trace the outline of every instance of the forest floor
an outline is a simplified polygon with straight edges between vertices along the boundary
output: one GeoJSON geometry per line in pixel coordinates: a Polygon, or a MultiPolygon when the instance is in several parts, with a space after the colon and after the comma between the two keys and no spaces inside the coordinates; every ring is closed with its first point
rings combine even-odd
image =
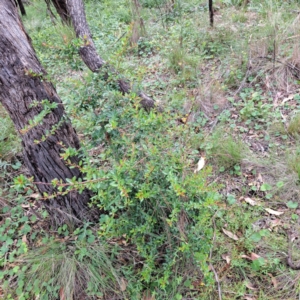
{"type": "MultiPolygon", "coordinates": [[[[300,150],[299,146],[300,128],[300,7],[297,1],[252,1],[245,7],[242,1],[215,1],[214,27],[209,26],[207,4],[195,0],[175,1],[175,6],[169,1],[140,0],[141,6],[135,6],[133,1],[114,0],[110,1],[86,1],[86,14],[98,52],[103,59],[113,65],[123,75],[133,81],[133,91],[142,86],[144,91],[154,98],[158,107],[152,114],[160,114],[163,122],[174,122],[171,133],[167,129],[163,132],[172,139],[175,149],[181,141],[180,132],[185,135],[186,151],[189,163],[188,172],[207,172],[208,185],[215,186],[219,196],[215,203],[210,228],[212,235],[208,264],[209,272],[213,274],[214,283],[210,284],[204,280],[179,280],[185,287],[181,290],[175,282],[172,292],[152,293],[144,278],[144,293],[137,296],[128,295],[117,299],[208,299],[285,300],[300,299],[300,266],[296,263],[300,258],[299,241],[300,217],[300,150]]],[[[106,107],[107,99],[98,106],[99,98],[108,99],[112,96],[84,65],[77,54],[77,42],[72,31],[59,23],[53,24],[42,1],[31,1],[24,23],[39,57],[56,88],[91,160],[97,164],[106,146],[105,137],[101,143],[100,132],[105,120],[96,118],[103,112],[109,120],[120,120],[111,111],[113,105],[106,107]]],[[[20,191],[11,188],[17,175],[27,174],[22,164],[19,142],[5,112],[1,107],[0,114],[6,121],[0,124],[0,204],[3,208],[2,215],[8,214],[7,207],[20,191]]],[[[47,231],[45,221],[37,222],[41,212],[29,213],[29,205],[22,203],[13,212],[15,218],[23,218],[27,209],[27,217],[19,224],[14,223],[12,235],[22,232],[1,250],[4,258],[9,251],[19,252],[22,242],[29,248],[43,242],[30,242],[34,230],[47,231]]],[[[33,186],[23,197],[31,204],[37,196],[33,186]]],[[[17,266],[13,260],[9,262],[2,258],[3,269],[10,270],[17,266]]],[[[9,237],[7,219],[3,217],[0,221],[1,230],[9,237]]],[[[121,281],[120,287],[123,293],[130,289],[126,275],[121,281]]],[[[120,131],[129,136],[131,132],[123,121],[120,131]]],[[[55,234],[57,240],[64,232],[64,240],[68,235],[65,227],[55,234]]],[[[153,126],[153,135],[163,133],[153,126]]],[[[104,125],[114,127],[114,123],[110,121],[104,125]]],[[[126,244],[125,239],[113,242],[126,244]]]]}

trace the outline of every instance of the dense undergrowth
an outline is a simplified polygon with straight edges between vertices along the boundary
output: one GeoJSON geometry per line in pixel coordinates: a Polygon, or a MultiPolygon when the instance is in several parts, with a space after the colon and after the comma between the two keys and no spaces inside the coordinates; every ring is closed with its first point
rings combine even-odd
{"type": "MultiPolygon", "coordinates": [[[[140,0],[140,7],[130,0],[85,1],[87,16],[99,54],[133,82],[133,92],[126,96],[120,94],[110,82],[103,82],[100,74],[92,74],[84,65],[77,54],[79,42],[72,31],[59,23],[53,24],[43,1],[35,0],[27,7],[28,15],[23,20],[39,58],[47,70],[81,139],[82,147],[80,168],[86,174],[83,182],[70,181],[70,188],[88,188],[93,191],[92,205],[100,207],[99,224],[84,224],[79,229],[64,225],[57,229],[50,228],[47,214],[42,208],[39,197],[23,165],[19,142],[3,109],[0,114],[6,121],[0,125],[0,194],[1,216],[0,222],[1,242],[0,254],[2,294],[4,299],[243,299],[251,300],[297,299],[300,293],[299,272],[287,264],[287,257],[300,258],[297,243],[299,224],[299,183],[300,175],[299,124],[300,93],[299,3],[295,1],[215,1],[215,28],[209,28],[207,2],[194,1],[140,0]],[[135,92],[141,87],[156,99],[157,109],[147,112],[141,109],[135,92]]],[[[75,154],[73,149],[66,149],[63,159],[75,154]]]]}

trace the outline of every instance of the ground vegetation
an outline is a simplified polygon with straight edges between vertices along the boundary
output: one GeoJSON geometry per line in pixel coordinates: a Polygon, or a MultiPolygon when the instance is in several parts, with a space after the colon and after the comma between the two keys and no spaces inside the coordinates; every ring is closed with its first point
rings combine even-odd
{"type": "MultiPolygon", "coordinates": [[[[209,299],[283,300],[299,298],[299,233],[300,173],[299,125],[300,92],[299,3],[295,1],[240,1],[230,0],[214,1],[214,26],[210,27],[208,3],[191,0],[141,0],[85,1],[86,15],[97,52],[120,74],[131,81],[131,93],[122,94],[112,77],[103,78],[103,74],[90,71],[83,62],[78,52],[82,41],[71,28],[62,24],[52,7],[52,15],[44,1],[31,0],[22,19],[38,57],[51,79],[78,134],[82,146],[80,152],[74,148],[64,152],[65,161],[75,155],[81,159],[76,163],[84,177],[66,183],[60,188],[92,191],[91,206],[100,210],[99,221],[73,226],[62,224],[57,228],[52,226],[48,213],[41,204],[43,200],[25,167],[19,139],[5,110],[1,108],[0,114],[4,121],[0,125],[0,204],[1,208],[0,227],[0,267],[1,292],[4,299],[209,299]],[[157,103],[152,110],[141,109],[139,90],[144,90],[157,103]]],[[[61,183],[55,180],[51,183],[59,187],[61,183]]]]}

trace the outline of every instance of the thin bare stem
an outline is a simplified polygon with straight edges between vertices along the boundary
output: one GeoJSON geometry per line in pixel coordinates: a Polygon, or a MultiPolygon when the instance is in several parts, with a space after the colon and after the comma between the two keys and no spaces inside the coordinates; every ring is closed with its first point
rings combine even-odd
{"type": "Polygon", "coordinates": [[[212,219],[214,227],[214,231],[212,243],[212,246],[210,250],[209,261],[210,259],[209,265],[215,276],[215,279],[217,283],[218,288],[218,292],[219,300],[222,300],[222,293],[219,278],[217,273],[214,267],[211,262],[213,249],[216,236],[216,232],[215,217],[216,213],[215,213],[212,219]]]}

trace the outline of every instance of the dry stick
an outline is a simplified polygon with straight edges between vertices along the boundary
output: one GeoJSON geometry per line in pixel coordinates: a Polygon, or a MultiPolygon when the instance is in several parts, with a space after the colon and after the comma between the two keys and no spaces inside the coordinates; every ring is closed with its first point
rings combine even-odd
{"type": "MultiPolygon", "coordinates": [[[[72,183],[56,183],[56,186],[63,186],[61,187],[68,186],[73,186],[77,184],[78,184],[78,185],[91,183],[104,181],[109,179],[105,178],[100,178],[98,179],[90,180],[78,182],[72,183]]],[[[33,184],[38,185],[53,185],[53,183],[41,182],[32,182],[33,184]]]]}
{"type": "Polygon", "coordinates": [[[234,96],[236,96],[241,90],[243,88],[248,77],[250,72],[250,66],[251,54],[249,51],[248,56],[247,70],[246,73],[242,81],[242,82],[237,90],[235,91],[234,96]]]}
{"type": "MultiPolygon", "coordinates": [[[[275,59],[275,61],[285,66],[297,71],[297,73],[298,71],[300,76],[300,70],[299,68],[295,66],[290,63],[282,62],[281,60],[277,59],[275,59]]],[[[269,60],[273,60],[274,59],[266,56],[261,56],[257,58],[269,60]]]]}
{"type": "Polygon", "coordinates": [[[286,36],[286,40],[290,39],[299,38],[300,36],[300,35],[293,35],[295,36],[287,37],[286,36]]]}
{"type": "MultiPolygon", "coordinates": [[[[209,265],[213,272],[215,276],[215,279],[217,283],[218,287],[218,292],[219,300],[222,300],[222,293],[220,283],[217,272],[216,271],[211,262],[210,261],[209,265]]],[[[213,217],[212,219],[214,227],[214,231],[212,243],[212,246],[210,250],[209,260],[211,261],[212,257],[212,253],[215,240],[216,236],[216,229],[215,220],[215,216],[217,212],[216,212],[213,217]]]]}

